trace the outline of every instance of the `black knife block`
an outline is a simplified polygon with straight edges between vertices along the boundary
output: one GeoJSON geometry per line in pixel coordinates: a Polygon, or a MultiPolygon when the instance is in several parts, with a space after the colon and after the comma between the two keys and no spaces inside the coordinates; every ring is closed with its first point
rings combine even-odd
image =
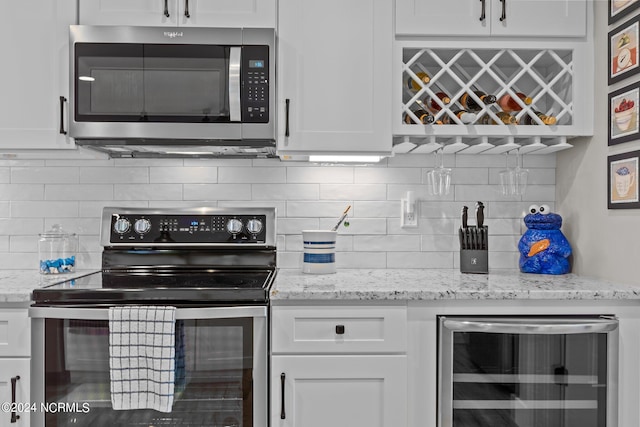
{"type": "Polygon", "coordinates": [[[467,273],[488,274],[488,227],[484,226],[483,228],[484,238],[482,246],[482,249],[474,248],[476,249],[466,249],[461,246],[460,253],[460,271],[463,273],[467,273]]]}

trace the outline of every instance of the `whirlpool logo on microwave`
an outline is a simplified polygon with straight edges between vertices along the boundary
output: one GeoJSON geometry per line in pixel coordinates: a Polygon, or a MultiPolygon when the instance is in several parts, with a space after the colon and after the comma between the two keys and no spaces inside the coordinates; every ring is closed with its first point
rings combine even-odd
{"type": "Polygon", "coordinates": [[[168,37],[172,39],[177,37],[181,37],[183,36],[183,32],[173,31],[165,31],[164,34],[165,37],[168,37]]]}

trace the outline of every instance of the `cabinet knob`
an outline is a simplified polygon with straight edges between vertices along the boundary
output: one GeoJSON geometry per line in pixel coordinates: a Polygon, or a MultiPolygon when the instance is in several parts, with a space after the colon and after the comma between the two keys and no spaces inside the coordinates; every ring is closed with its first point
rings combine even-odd
{"type": "Polygon", "coordinates": [[[337,335],[343,335],[345,332],[345,326],[343,325],[336,325],[335,327],[335,331],[337,335]]]}

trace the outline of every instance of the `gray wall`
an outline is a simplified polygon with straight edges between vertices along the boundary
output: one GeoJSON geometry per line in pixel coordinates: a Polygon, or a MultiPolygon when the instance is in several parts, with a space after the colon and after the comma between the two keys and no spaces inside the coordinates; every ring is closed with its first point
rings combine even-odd
{"type": "Polygon", "coordinates": [[[499,193],[498,172],[505,167],[505,155],[447,155],[444,165],[454,167],[451,194],[443,198],[430,197],[423,182],[425,173],[434,165],[434,155],[400,155],[373,166],[324,166],[275,160],[130,160],[0,160],[0,269],[37,268],[37,234],[57,223],[80,235],[79,268],[96,268],[100,266],[99,224],[102,207],[106,205],[156,207],[200,205],[213,206],[276,206],[278,213],[278,265],[283,268],[301,268],[302,256],[301,229],[331,228],[347,205],[352,204],[350,227],[339,229],[337,267],[392,268],[458,268],[458,233],[460,209],[465,204],[472,208],[479,199],[485,203],[490,236],[490,268],[517,268],[517,242],[522,232],[524,211],[532,203],[546,203],[554,207],[556,155],[524,156],[524,162],[531,172],[529,188],[523,200],[506,199],[499,193]],[[419,227],[415,229],[400,229],[400,199],[411,189],[420,200],[419,227]]]}
{"type": "MultiPolygon", "coordinates": [[[[607,210],[607,156],[640,149],[640,141],[629,142],[610,147],[607,146],[608,85],[607,81],[608,63],[608,2],[595,0],[595,59],[594,108],[595,114],[593,138],[572,139],[573,149],[557,153],[557,210],[564,218],[563,230],[574,247],[574,272],[585,275],[640,285],[639,263],[640,258],[640,210],[607,210]]],[[[637,75],[611,86],[612,91],[638,80],[637,75]]],[[[628,17],[613,25],[611,29],[625,21],[628,17]]]]}

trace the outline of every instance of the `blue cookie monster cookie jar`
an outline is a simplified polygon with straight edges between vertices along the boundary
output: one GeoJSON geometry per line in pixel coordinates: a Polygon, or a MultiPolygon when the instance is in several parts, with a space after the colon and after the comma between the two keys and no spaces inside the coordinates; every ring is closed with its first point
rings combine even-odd
{"type": "Polygon", "coordinates": [[[562,223],[562,217],[556,213],[551,213],[547,205],[531,205],[524,219],[525,224],[528,229],[522,236],[519,242],[518,247],[520,253],[519,268],[524,273],[531,273],[559,275],[569,273],[571,267],[568,258],[572,253],[571,245],[560,230],[562,223]]]}

